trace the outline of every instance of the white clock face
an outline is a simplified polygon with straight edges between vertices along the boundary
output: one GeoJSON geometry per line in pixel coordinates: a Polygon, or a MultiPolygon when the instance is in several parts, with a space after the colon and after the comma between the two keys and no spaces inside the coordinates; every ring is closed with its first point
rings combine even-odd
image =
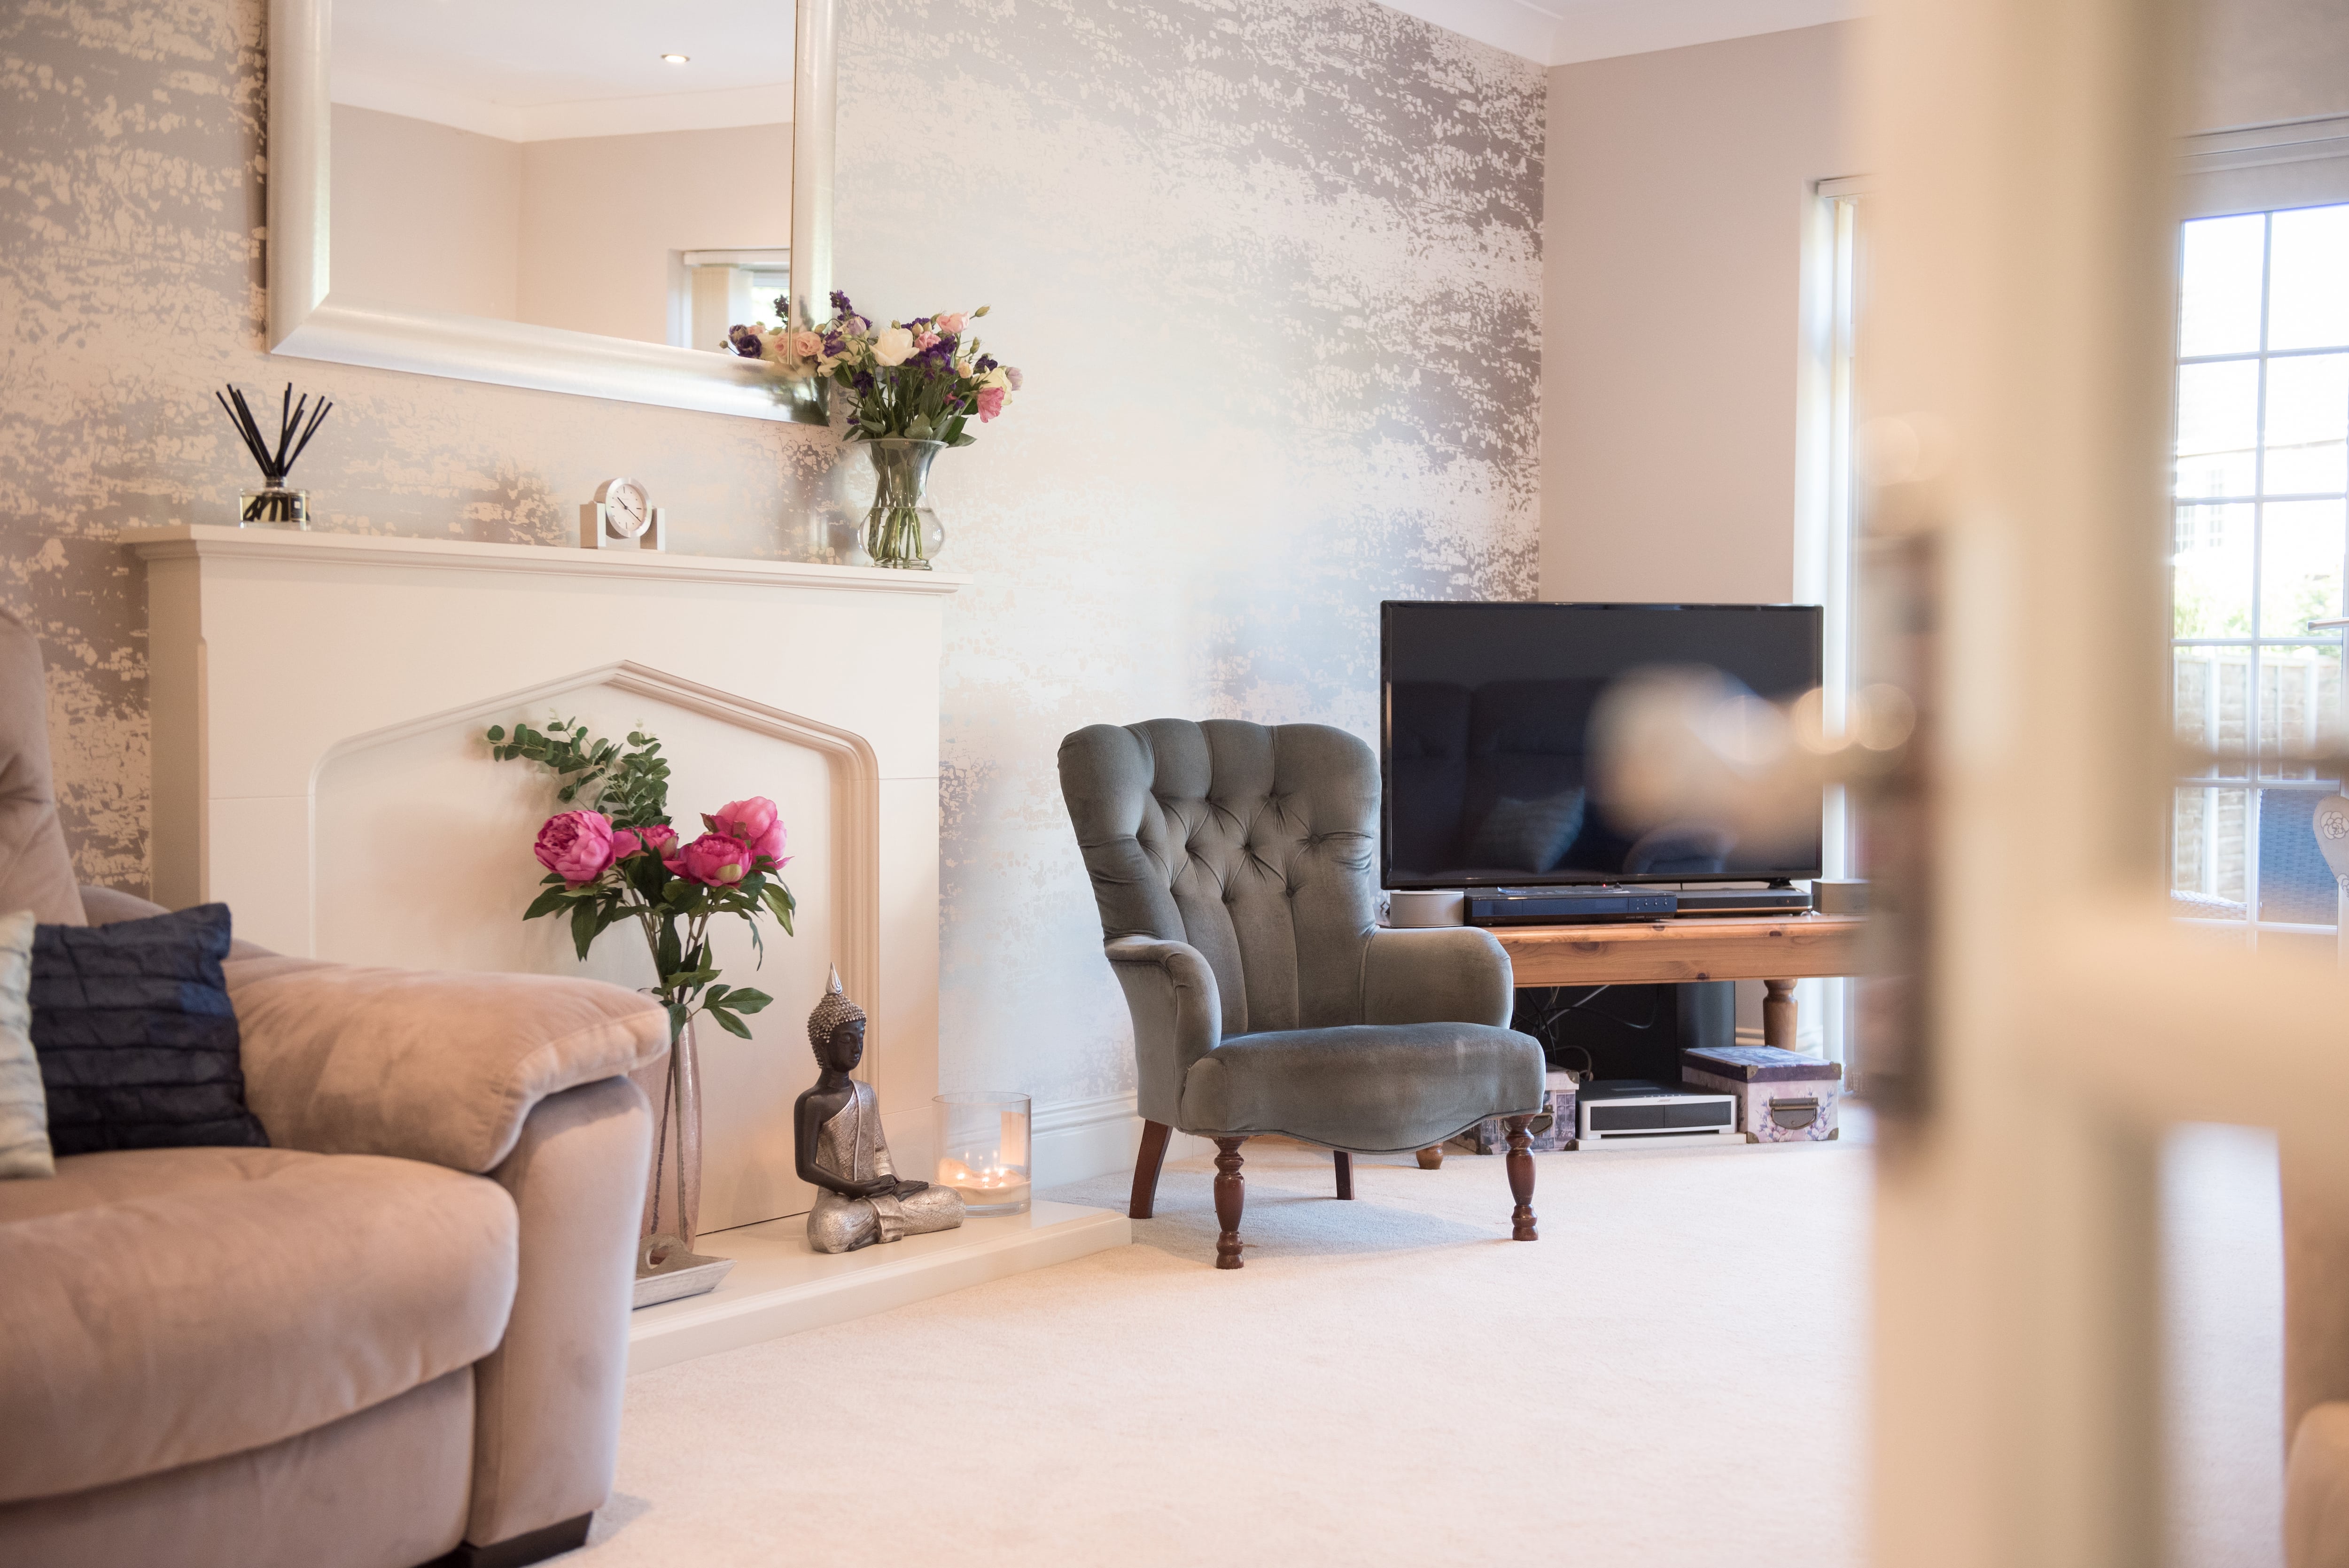
{"type": "Polygon", "coordinates": [[[607,525],[616,535],[632,538],[641,535],[649,525],[650,511],[647,493],[641,482],[624,477],[607,480],[599,492],[598,499],[606,508],[607,525]]]}

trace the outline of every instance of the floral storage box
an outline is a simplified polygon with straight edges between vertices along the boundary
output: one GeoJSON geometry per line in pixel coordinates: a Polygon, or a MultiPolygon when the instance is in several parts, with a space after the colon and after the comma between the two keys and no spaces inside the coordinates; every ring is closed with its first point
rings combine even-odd
{"type": "MultiPolygon", "coordinates": [[[[1577,1077],[1569,1072],[1552,1070],[1547,1076],[1544,1106],[1549,1125],[1542,1127],[1538,1117],[1529,1132],[1529,1151],[1540,1153],[1575,1148],[1577,1077]]],[[[1507,1151],[1507,1130],[1502,1118],[1488,1118],[1459,1136],[1453,1141],[1477,1154],[1495,1154],[1507,1151]]]]}
{"type": "Polygon", "coordinates": [[[1682,1054],[1683,1081],[1689,1085],[1737,1097],[1737,1125],[1749,1142],[1820,1141],[1837,1139],[1841,1065],[1772,1047],[1719,1047],[1686,1049],[1682,1054]]]}

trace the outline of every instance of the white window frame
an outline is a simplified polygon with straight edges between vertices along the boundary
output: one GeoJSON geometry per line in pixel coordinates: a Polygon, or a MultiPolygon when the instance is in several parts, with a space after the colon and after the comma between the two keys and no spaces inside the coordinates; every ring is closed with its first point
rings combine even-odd
{"type": "MultiPolygon", "coordinates": [[[[1856,373],[1863,254],[1858,223],[1861,202],[1873,182],[1865,175],[1816,180],[1807,192],[1803,235],[1801,351],[1798,366],[1797,498],[1795,598],[1822,607],[1822,677],[1825,723],[1830,734],[1841,734],[1857,679],[1858,497],[1853,461],[1860,411],[1856,373]]],[[[1816,1047],[1826,1060],[1849,1064],[1850,982],[1846,979],[1801,980],[1795,988],[1801,1047],[1816,1047]]],[[[1822,826],[1822,872],[1832,880],[1857,875],[1856,817],[1842,788],[1827,791],[1822,826]]]]}
{"type": "MultiPolygon", "coordinates": [[[[2297,208],[2349,203],[2349,117],[2326,117],[2214,131],[2183,139],[2178,162],[2183,197],[2179,244],[2182,267],[2183,222],[2260,214],[2269,220],[2262,257],[2271,256],[2273,215],[2297,208]]],[[[2332,936],[2349,955],[2348,912],[2338,903],[2333,925],[2260,919],[2261,805],[2269,792],[2337,792],[2337,782],[2268,773],[2254,759],[2233,778],[2206,772],[2178,778],[2178,788],[2204,789],[2206,819],[2215,819],[2220,790],[2244,791],[2244,917],[2186,917],[2188,923],[2223,931],[2240,930],[2251,945],[2265,934],[2302,938],[2332,936]]],[[[2248,647],[2247,738],[2255,748],[2259,732],[2261,652],[2268,646],[2322,646],[2326,635],[2271,636],[2261,634],[2261,565],[2255,549],[2252,573],[2252,636],[2243,638],[2172,637],[2171,703],[2176,700],[2175,649],[2192,646],[2248,647]]],[[[2260,527],[2267,502],[2283,499],[2333,499],[2271,497],[2264,493],[2266,362],[2325,350],[2271,352],[2266,346],[2265,271],[2263,266],[2261,345],[2253,354],[2185,356],[2173,351],[2172,366],[2247,360],[2259,364],[2261,407],[2253,490],[2248,497],[2172,499],[2172,528],[2181,504],[2249,503],[2260,527]]],[[[2166,855],[2175,856],[2174,797],[2166,855]]],[[[2349,645],[2344,646],[2344,681],[2349,687],[2349,645]]],[[[2329,641],[2344,645],[2338,630],[2329,641]]]]}

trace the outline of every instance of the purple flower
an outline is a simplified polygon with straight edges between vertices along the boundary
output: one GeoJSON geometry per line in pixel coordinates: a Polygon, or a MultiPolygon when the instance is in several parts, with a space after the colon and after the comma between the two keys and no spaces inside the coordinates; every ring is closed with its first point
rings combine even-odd
{"type": "Polygon", "coordinates": [[[1023,375],[1018,368],[1006,366],[1002,367],[1004,371],[1009,388],[1014,391],[1021,390],[1023,384],[1023,375]]]}
{"type": "Polygon", "coordinates": [[[999,363],[992,355],[983,354],[973,363],[973,375],[983,376],[996,368],[999,363]]]}
{"type": "Polygon", "coordinates": [[[761,356],[763,346],[759,334],[749,326],[738,325],[729,328],[728,343],[738,356],[756,358],[761,356]]]}

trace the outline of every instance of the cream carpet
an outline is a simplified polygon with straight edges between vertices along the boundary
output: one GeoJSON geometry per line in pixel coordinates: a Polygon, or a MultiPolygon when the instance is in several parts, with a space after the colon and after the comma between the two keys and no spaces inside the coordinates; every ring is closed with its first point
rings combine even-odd
{"type": "MultiPolygon", "coordinates": [[[[1437,1173],[1403,1160],[1357,1162],[1357,1202],[1334,1202],[1326,1154],[1251,1142],[1247,1268],[1217,1274],[1207,1165],[1171,1163],[1136,1245],[864,1319],[667,1368],[630,1380],[616,1496],[574,1563],[599,1568],[802,1564],[1034,1565],[1559,1563],[1600,1568],[1734,1563],[1828,1568],[1864,1561],[1869,1150],[1857,1143],[1731,1152],[1539,1156],[1540,1243],[1510,1243],[1502,1161],[1454,1154],[1437,1173]]],[[[2280,1264],[2271,1140],[2236,1129],[2182,1129],[2168,1164],[2175,1563],[2181,1568],[2280,1568],[2280,1264]]],[[[1069,1201],[1122,1204],[1122,1175],[1052,1191],[1069,1201]]]]}
{"type": "MultiPolygon", "coordinates": [[[[1511,1243],[1503,1161],[1454,1154],[1437,1173],[1402,1160],[1356,1162],[1356,1202],[1334,1202],[1327,1154],[1251,1142],[1245,1270],[1214,1271],[1210,1171],[1203,1161],[1168,1165],[1155,1220],[1136,1225],[1138,1244],[864,1319],[657,1371],[630,1380],[618,1487],[578,1564],[1078,1564],[1568,1563],[1588,1564],[1854,1563],[1861,1561],[1869,1153],[1852,1144],[1693,1154],[1538,1156],[1541,1242],[1511,1243]]],[[[1123,1178],[1106,1178],[1050,1195],[1106,1205],[1123,1202],[1123,1178]]]]}

